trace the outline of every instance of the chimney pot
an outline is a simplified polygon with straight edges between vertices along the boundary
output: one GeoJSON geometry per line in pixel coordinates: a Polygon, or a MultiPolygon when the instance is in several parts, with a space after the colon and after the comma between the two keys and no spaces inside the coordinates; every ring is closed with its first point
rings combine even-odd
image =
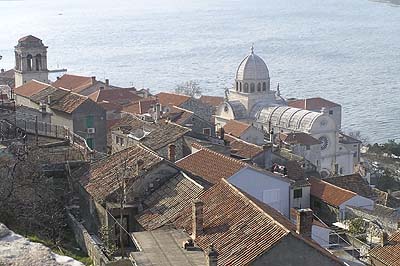
{"type": "Polygon", "coordinates": [[[202,201],[198,199],[197,199],[193,202],[192,207],[192,238],[195,239],[199,236],[203,234],[203,205],[204,205],[202,201]]]}
{"type": "Polygon", "coordinates": [[[206,265],[209,266],[217,266],[218,262],[218,253],[214,247],[213,243],[212,245],[211,243],[206,252],[206,265]]]}
{"type": "Polygon", "coordinates": [[[161,106],[158,102],[155,106],[155,110],[154,117],[155,122],[158,122],[159,118],[160,120],[161,112],[161,106]]]}
{"type": "Polygon", "coordinates": [[[106,87],[109,87],[109,79],[105,79],[105,83],[106,87]]]}
{"type": "Polygon", "coordinates": [[[380,243],[381,247],[383,247],[388,244],[388,234],[384,231],[382,230],[381,234],[380,243]]]}
{"type": "Polygon", "coordinates": [[[168,147],[168,158],[171,162],[175,162],[176,158],[176,145],[172,144],[171,143],[168,147]]]}
{"type": "Polygon", "coordinates": [[[96,82],[96,76],[92,76],[91,78],[92,84],[96,82]]]}
{"type": "Polygon", "coordinates": [[[296,232],[301,235],[307,237],[311,237],[312,233],[313,213],[313,211],[309,208],[305,209],[298,209],[296,215],[296,232]]]}
{"type": "Polygon", "coordinates": [[[1,72],[2,73],[6,72],[5,71],[2,67],[1,72]]]}

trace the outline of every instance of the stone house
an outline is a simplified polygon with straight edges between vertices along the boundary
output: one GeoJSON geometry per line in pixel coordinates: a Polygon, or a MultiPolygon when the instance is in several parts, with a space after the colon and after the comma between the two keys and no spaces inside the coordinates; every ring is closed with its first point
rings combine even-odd
{"type": "Polygon", "coordinates": [[[170,112],[171,108],[175,106],[181,108],[191,111],[203,119],[207,121],[212,121],[213,107],[208,104],[206,104],[198,99],[185,95],[178,94],[174,93],[162,92],[155,95],[161,105],[161,109],[164,114],[170,112]]]}
{"type": "Polygon", "coordinates": [[[140,143],[154,151],[164,158],[168,158],[172,161],[178,160],[183,157],[184,141],[184,136],[191,131],[189,129],[173,123],[164,121],[152,122],[148,122],[134,115],[127,114],[111,128],[110,137],[111,148],[112,154],[126,148],[140,143]]]}
{"type": "Polygon", "coordinates": [[[115,237],[119,230],[115,225],[115,219],[120,218],[120,203],[123,196],[124,203],[123,216],[125,230],[129,232],[138,231],[134,217],[141,209],[141,202],[153,191],[168,180],[180,173],[178,168],[149,149],[141,145],[134,145],[123,150],[91,164],[87,164],[73,171],[71,175],[74,181],[74,191],[79,195],[80,215],[87,230],[91,233],[98,234],[102,228],[108,228],[111,232],[111,237],[115,237]]]}
{"type": "MultiPolygon", "coordinates": [[[[174,233],[183,232],[194,242],[186,241],[185,250],[193,247],[193,251],[200,249],[205,253],[203,257],[206,265],[220,266],[231,265],[286,265],[290,266],[299,265],[344,265],[341,261],[310,239],[312,220],[308,212],[300,212],[298,226],[295,226],[281,214],[274,209],[238,189],[226,180],[223,179],[212,187],[201,193],[201,187],[190,182],[186,181],[187,186],[169,184],[172,188],[162,187],[148,198],[143,210],[135,217],[142,228],[153,235],[159,235],[161,230],[174,233]],[[188,193],[175,192],[175,186],[179,191],[185,189],[188,193]],[[184,195],[186,204],[182,204],[182,195],[184,195]],[[209,249],[213,250],[212,256],[209,249]],[[169,225],[173,226],[173,230],[169,225]]],[[[157,254],[143,252],[141,257],[139,253],[132,256],[142,260],[144,256],[149,261],[154,261],[156,256],[164,256],[157,254]]],[[[187,265],[183,260],[175,264],[171,264],[167,261],[165,265],[187,265]]],[[[170,242],[170,249],[173,249],[174,242],[170,242]]],[[[198,260],[194,260],[194,265],[199,265],[198,260]]],[[[177,256],[181,256],[182,252],[177,256]]]]}
{"type": "Polygon", "coordinates": [[[289,208],[296,207],[300,207],[304,208],[309,207],[309,188],[307,191],[307,182],[304,182],[304,188],[300,185],[300,181],[293,180],[281,174],[268,171],[224,155],[203,147],[198,144],[192,144],[193,149],[193,153],[177,161],[176,165],[181,168],[186,172],[203,180],[210,184],[216,184],[223,179],[260,201],[266,203],[287,217],[290,215],[289,208]]]}
{"type": "Polygon", "coordinates": [[[235,120],[229,120],[223,127],[224,133],[227,134],[231,135],[237,138],[239,138],[243,140],[257,145],[261,145],[264,144],[264,132],[255,127],[250,124],[235,120]]]}
{"type": "Polygon", "coordinates": [[[16,104],[25,107],[38,110],[41,114],[39,121],[49,122],[53,125],[65,126],[75,133],[79,135],[85,139],[89,147],[100,152],[106,152],[106,112],[103,108],[87,97],[64,89],[57,88],[51,85],[33,80],[32,80],[15,89],[16,100],[16,104]]]}
{"type": "Polygon", "coordinates": [[[346,219],[346,206],[361,207],[365,209],[372,210],[374,206],[374,202],[373,200],[359,195],[349,190],[339,187],[320,179],[314,177],[310,177],[309,181],[311,184],[311,207],[316,215],[322,219],[326,223],[330,225],[331,224],[338,221],[342,221],[346,219]]]}

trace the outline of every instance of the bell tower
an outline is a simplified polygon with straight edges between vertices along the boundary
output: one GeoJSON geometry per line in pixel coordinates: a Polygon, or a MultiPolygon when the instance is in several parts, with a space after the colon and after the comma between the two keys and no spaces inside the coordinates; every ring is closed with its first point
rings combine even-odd
{"type": "Polygon", "coordinates": [[[15,87],[18,87],[33,79],[42,82],[47,83],[49,82],[48,78],[47,59],[47,48],[39,38],[29,35],[22,38],[18,40],[18,44],[15,47],[15,87]]]}

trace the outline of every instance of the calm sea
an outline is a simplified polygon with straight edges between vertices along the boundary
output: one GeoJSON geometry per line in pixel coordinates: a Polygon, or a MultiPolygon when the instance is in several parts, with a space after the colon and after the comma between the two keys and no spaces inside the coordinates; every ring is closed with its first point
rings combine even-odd
{"type": "Polygon", "coordinates": [[[365,0],[248,0],[244,1],[226,0],[197,0],[193,1],[161,0],[89,0],[40,0],[8,1],[0,0],[0,55],[4,56],[0,63],[0,68],[10,68],[14,65],[13,48],[20,36],[31,34],[41,38],[48,47],[48,62],[51,69],[65,67],[72,73],[95,76],[99,79],[109,78],[113,84],[124,86],[149,87],[153,93],[161,90],[172,91],[176,85],[187,80],[198,80],[205,94],[222,95],[224,87],[232,86],[236,69],[242,58],[248,54],[250,45],[254,43],[256,53],[265,60],[270,70],[272,87],[279,82],[282,94],[286,97],[302,97],[321,96],[343,105],[343,126],[346,131],[359,131],[372,142],[396,138],[400,140],[400,8],[400,0],[377,2],[365,0]]]}

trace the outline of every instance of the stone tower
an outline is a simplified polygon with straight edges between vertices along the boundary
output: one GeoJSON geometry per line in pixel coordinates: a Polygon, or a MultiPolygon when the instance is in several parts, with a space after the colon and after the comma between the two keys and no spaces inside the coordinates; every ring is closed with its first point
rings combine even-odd
{"type": "Polygon", "coordinates": [[[33,79],[41,82],[48,83],[47,54],[47,48],[39,38],[29,35],[22,38],[18,40],[18,44],[15,47],[15,87],[18,87],[33,79]]]}

